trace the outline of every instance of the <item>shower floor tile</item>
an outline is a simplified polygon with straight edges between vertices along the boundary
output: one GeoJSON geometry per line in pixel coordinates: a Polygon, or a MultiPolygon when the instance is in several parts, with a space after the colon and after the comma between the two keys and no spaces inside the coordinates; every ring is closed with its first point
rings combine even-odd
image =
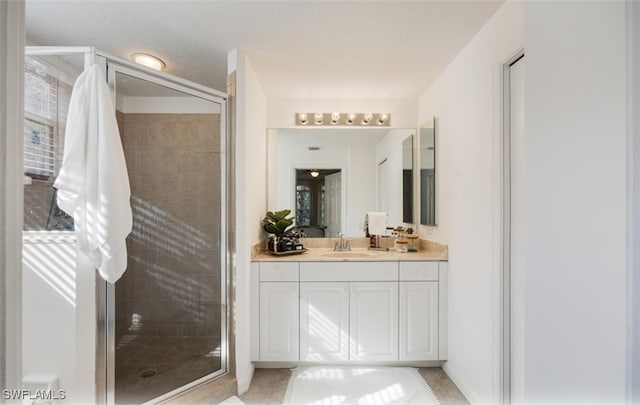
{"type": "Polygon", "coordinates": [[[120,404],[139,404],[157,397],[216,371],[221,368],[219,344],[221,340],[217,337],[142,336],[137,335],[129,335],[122,338],[116,345],[115,364],[115,403],[120,404]]]}

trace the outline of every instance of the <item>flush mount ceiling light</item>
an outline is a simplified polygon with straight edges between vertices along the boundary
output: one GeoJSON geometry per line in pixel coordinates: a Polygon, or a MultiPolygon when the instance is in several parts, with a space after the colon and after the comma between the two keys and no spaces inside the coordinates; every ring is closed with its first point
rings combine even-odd
{"type": "Polygon", "coordinates": [[[310,171],[310,175],[314,178],[318,177],[319,175],[319,171],[315,169],[313,169],[310,171]]]}
{"type": "Polygon", "coordinates": [[[154,56],[148,54],[142,53],[135,53],[130,56],[132,60],[137,63],[155,70],[161,71],[165,69],[166,65],[162,60],[154,56]]]}
{"type": "Polygon", "coordinates": [[[313,123],[318,126],[340,126],[371,126],[373,125],[390,127],[391,118],[391,114],[387,113],[341,113],[337,112],[329,113],[314,113],[310,112],[308,113],[298,112],[294,116],[295,125],[307,125],[309,122],[309,117],[313,117],[313,123]]]}

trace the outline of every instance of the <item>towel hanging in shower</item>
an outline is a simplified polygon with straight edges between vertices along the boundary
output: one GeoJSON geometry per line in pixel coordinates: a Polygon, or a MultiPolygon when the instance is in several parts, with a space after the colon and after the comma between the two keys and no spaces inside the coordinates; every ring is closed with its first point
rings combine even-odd
{"type": "Polygon", "coordinates": [[[78,249],[88,257],[104,279],[113,284],[121,277],[127,267],[127,256],[125,239],[132,229],[132,214],[130,202],[130,187],[123,149],[115,116],[115,111],[104,76],[97,66],[93,65],[79,76],[74,85],[70,102],[66,127],[63,162],[54,186],[57,190],[57,202],[59,207],[74,218],[78,249]]]}

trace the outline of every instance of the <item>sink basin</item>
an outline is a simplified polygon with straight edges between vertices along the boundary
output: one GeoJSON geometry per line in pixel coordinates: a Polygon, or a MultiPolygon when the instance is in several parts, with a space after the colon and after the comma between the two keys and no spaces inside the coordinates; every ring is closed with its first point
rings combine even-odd
{"type": "Polygon", "coordinates": [[[347,251],[345,252],[327,252],[322,254],[322,256],[338,258],[349,258],[368,257],[372,256],[372,254],[364,252],[359,252],[347,251]]]}

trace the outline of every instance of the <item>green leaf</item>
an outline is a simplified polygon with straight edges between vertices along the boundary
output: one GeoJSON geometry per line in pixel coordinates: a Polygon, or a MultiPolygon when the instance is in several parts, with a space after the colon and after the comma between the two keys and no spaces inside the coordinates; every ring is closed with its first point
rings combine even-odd
{"type": "Polygon", "coordinates": [[[265,220],[270,220],[272,222],[277,222],[279,218],[273,213],[274,212],[268,211],[265,220]]]}
{"type": "Polygon", "coordinates": [[[286,220],[285,219],[278,221],[276,224],[277,228],[281,229],[283,231],[289,226],[292,224],[292,221],[286,220]]]}
{"type": "Polygon", "coordinates": [[[279,235],[280,234],[280,230],[276,225],[272,224],[268,224],[263,227],[263,229],[268,233],[279,235]]]}
{"type": "Polygon", "coordinates": [[[291,210],[287,209],[279,211],[278,210],[275,214],[275,215],[279,221],[280,220],[286,218],[291,212],[291,210]]]}
{"type": "Polygon", "coordinates": [[[268,211],[263,219],[261,223],[262,227],[267,233],[274,234],[277,236],[284,236],[289,234],[293,229],[288,229],[294,223],[295,217],[286,218],[290,214],[292,210],[286,209],[285,210],[275,211],[277,212],[268,211]]]}

